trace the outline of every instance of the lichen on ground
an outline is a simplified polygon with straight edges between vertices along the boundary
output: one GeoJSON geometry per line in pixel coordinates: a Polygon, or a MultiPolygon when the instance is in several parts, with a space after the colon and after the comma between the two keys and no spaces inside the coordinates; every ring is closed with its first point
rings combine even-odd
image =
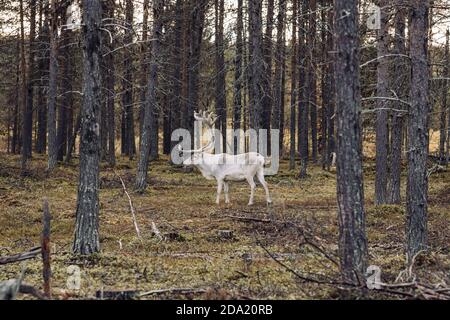
{"type": "MultiPolygon", "coordinates": [[[[305,231],[332,259],[337,259],[338,237],[335,174],[323,171],[319,166],[311,166],[306,180],[296,180],[297,171],[289,171],[287,161],[282,161],[279,175],[267,178],[274,202],[273,207],[267,208],[262,187],[257,188],[255,206],[248,207],[249,186],[244,183],[232,183],[230,188],[231,204],[215,206],[215,182],[206,180],[196,171],[188,173],[169,165],[166,157],[150,164],[150,181],[147,193],[140,195],[132,192],[136,164],[121,158],[114,171],[102,164],[100,192],[100,237],[102,252],[87,260],[71,255],[71,244],[73,240],[78,172],[76,161],[71,165],[58,167],[49,177],[45,171],[45,158],[37,156],[33,159],[29,177],[20,177],[19,157],[1,153],[0,161],[0,256],[29,250],[40,243],[42,203],[44,197],[48,198],[52,217],[51,237],[53,278],[52,283],[54,298],[92,298],[98,290],[138,290],[145,291],[168,288],[183,288],[206,289],[206,292],[187,294],[170,293],[146,296],[146,299],[181,298],[209,299],[220,298],[287,299],[342,298],[342,293],[334,287],[302,281],[268,255],[266,249],[279,261],[302,274],[327,279],[339,279],[339,271],[336,265],[321,252],[305,243],[305,231]],[[122,177],[131,196],[143,237],[142,241],[137,239],[128,202],[116,173],[122,177]],[[68,269],[72,264],[81,268],[81,288],[77,291],[67,289],[68,269]],[[282,223],[272,223],[236,220],[232,216],[244,216],[263,220],[272,219],[282,223]],[[152,220],[166,238],[163,242],[154,236],[151,224],[152,220]],[[221,237],[218,230],[231,230],[232,236],[228,238],[221,237]]],[[[404,206],[373,206],[374,176],[369,166],[365,179],[369,263],[381,267],[383,281],[392,282],[405,267],[404,250],[404,206]]],[[[415,270],[417,276],[430,282],[449,281],[450,260],[449,255],[450,231],[450,176],[449,171],[432,175],[430,179],[429,228],[430,252],[416,263],[415,270]]],[[[39,258],[27,261],[25,282],[42,289],[42,264],[39,258]]],[[[16,277],[21,267],[19,263],[0,266],[0,281],[16,277]]],[[[369,292],[364,298],[397,298],[369,292]]]]}

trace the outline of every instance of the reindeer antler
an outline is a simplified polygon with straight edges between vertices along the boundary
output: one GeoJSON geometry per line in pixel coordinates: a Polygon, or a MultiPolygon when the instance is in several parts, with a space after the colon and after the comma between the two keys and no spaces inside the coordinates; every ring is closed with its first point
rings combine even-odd
{"type": "Polygon", "coordinates": [[[202,148],[190,150],[183,150],[181,146],[182,145],[178,145],[178,149],[180,152],[193,153],[201,153],[210,148],[214,146],[214,137],[212,137],[212,139],[207,145],[202,147],[202,148]]]}

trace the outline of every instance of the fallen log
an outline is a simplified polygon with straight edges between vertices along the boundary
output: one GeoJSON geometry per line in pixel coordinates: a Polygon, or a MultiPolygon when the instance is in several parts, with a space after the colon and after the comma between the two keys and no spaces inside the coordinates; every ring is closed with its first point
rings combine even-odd
{"type": "Polygon", "coordinates": [[[0,257],[0,265],[18,262],[25,260],[32,259],[41,254],[41,247],[34,247],[28,251],[12,255],[0,257]]]}

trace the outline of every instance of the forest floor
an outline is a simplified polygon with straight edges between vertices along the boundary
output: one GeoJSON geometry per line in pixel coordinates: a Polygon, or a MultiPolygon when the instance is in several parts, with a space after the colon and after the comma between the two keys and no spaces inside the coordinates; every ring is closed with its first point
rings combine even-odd
{"type": "MultiPolygon", "coordinates": [[[[296,180],[296,171],[288,171],[286,161],[282,161],[279,175],[267,178],[274,202],[270,208],[266,207],[263,189],[258,184],[254,207],[248,207],[249,186],[245,183],[231,183],[230,188],[231,205],[215,205],[216,186],[213,181],[207,181],[196,171],[187,174],[182,169],[169,166],[166,158],[150,163],[150,186],[143,196],[132,192],[136,163],[120,158],[115,171],[102,165],[100,199],[100,229],[101,253],[86,260],[71,255],[76,206],[78,171],[76,159],[72,165],[58,167],[48,178],[45,171],[46,162],[44,157],[35,157],[31,163],[31,174],[27,177],[20,177],[19,157],[0,153],[0,256],[26,251],[40,243],[42,208],[43,198],[48,197],[52,216],[51,239],[53,276],[52,283],[54,298],[93,298],[97,290],[135,290],[144,291],[173,288],[190,288],[196,290],[159,292],[144,297],[148,299],[181,298],[209,299],[220,298],[283,299],[342,298],[344,293],[334,285],[320,284],[300,279],[292,271],[307,277],[327,282],[331,279],[340,279],[336,264],[338,236],[335,173],[323,171],[319,166],[310,166],[308,179],[296,180]],[[66,289],[69,265],[79,265],[82,273],[80,291],[66,289]],[[137,239],[128,200],[117,174],[123,178],[132,199],[143,240],[137,239]],[[152,232],[152,221],[167,239],[160,241],[152,232]],[[262,220],[238,219],[234,217],[243,217],[262,220]],[[219,230],[230,230],[233,234],[224,233],[219,230]]],[[[372,161],[365,161],[365,188],[369,250],[369,264],[381,267],[381,280],[391,284],[405,267],[404,242],[405,206],[373,206],[374,166],[372,161]]],[[[413,270],[418,279],[432,283],[450,283],[450,174],[448,170],[430,176],[429,209],[429,252],[418,257],[413,270]]],[[[42,264],[40,258],[27,260],[25,282],[42,289],[42,264]]],[[[404,298],[400,295],[358,290],[345,293],[345,297],[366,298],[404,298]]],[[[17,277],[21,267],[19,262],[0,266],[0,281],[17,277]]]]}

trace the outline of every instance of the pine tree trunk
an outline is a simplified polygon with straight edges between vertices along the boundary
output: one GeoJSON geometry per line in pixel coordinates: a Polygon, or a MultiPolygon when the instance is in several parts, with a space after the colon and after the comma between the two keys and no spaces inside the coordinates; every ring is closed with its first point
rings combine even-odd
{"type": "MultiPolygon", "coordinates": [[[[133,98],[133,72],[134,74],[132,55],[130,50],[133,46],[130,46],[125,54],[123,64],[123,74],[122,89],[123,93],[122,98],[122,105],[123,109],[122,124],[123,130],[122,135],[123,153],[131,159],[133,158],[136,152],[134,123],[133,98]]],[[[126,21],[126,29],[123,43],[128,44],[133,42],[133,22],[134,8],[133,1],[127,0],[125,9],[126,21]]]]}
{"type": "MultiPolygon", "coordinates": [[[[172,50],[173,61],[172,88],[172,95],[169,100],[171,113],[170,117],[171,123],[171,128],[176,129],[181,128],[181,111],[182,103],[180,102],[182,99],[182,93],[181,86],[182,76],[181,71],[183,64],[182,40],[183,12],[183,5],[182,0],[176,0],[175,7],[175,16],[174,39],[174,45],[172,50]]],[[[173,149],[177,142],[173,141],[171,144],[171,149],[173,149]]]]}
{"type": "MultiPolygon", "coordinates": [[[[39,32],[38,51],[40,55],[38,60],[39,86],[37,100],[37,133],[35,145],[35,151],[40,154],[46,153],[47,143],[47,96],[44,88],[48,86],[48,81],[46,75],[48,74],[49,62],[48,46],[49,40],[49,31],[48,18],[46,17],[39,32]]],[[[47,13],[48,9],[44,9],[44,12],[47,13]]],[[[41,0],[42,5],[43,0],[41,0]]]]}
{"type": "MultiPolygon", "coordinates": [[[[280,0],[278,5],[277,26],[275,57],[275,73],[273,82],[273,96],[274,98],[272,122],[272,129],[276,129],[280,130],[282,126],[281,123],[285,121],[282,118],[282,112],[284,96],[283,83],[284,55],[284,27],[285,23],[284,19],[286,14],[286,0],[280,0]]],[[[291,79],[292,86],[291,89],[291,107],[295,102],[295,93],[296,83],[295,79],[291,79]]],[[[292,43],[294,52],[293,56],[295,56],[296,49],[295,40],[293,39],[292,43]]],[[[282,139],[280,136],[280,155],[282,152],[282,139]]],[[[295,35],[297,29],[294,29],[293,34],[295,35]]],[[[292,70],[296,70],[295,66],[292,70]]]]}
{"type": "Polygon", "coordinates": [[[62,52],[61,54],[63,58],[61,59],[62,79],[61,93],[62,99],[62,103],[59,105],[57,119],[57,160],[62,162],[67,150],[68,124],[67,122],[69,109],[72,109],[73,96],[72,89],[71,51],[70,44],[72,40],[73,34],[71,31],[66,29],[62,33],[62,52]]]}
{"type": "Polygon", "coordinates": [[[49,80],[48,103],[47,113],[48,149],[48,170],[51,171],[55,168],[57,161],[57,153],[58,149],[57,144],[56,119],[56,110],[57,88],[57,72],[58,67],[57,63],[58,47],[57,31],[58,27],[56,8],[56,0],[51,0],[51,16],[52,14],[51,23],[50,37],[49,80]]]}
{"type": "MultiPolygon", "coordinates": [[[[249,122],[250,128],[256,130],[257,134],[263,127],[263,107],[261,99],[263,95],[263,89],[262,85],[263,81],[263,70],[264,62],[262,44],[263,46],[262,27],[262,0],[248,0],[249,22],[249,70],[248,74],[250,103],[249,118],[249,122]]],[[[254,141],[249,143],[252,145],[257,142],[254,141]]]]}
{"type": "MultiPolygon", "coordinates": [[[[450,112],[447,111],[448,106],[447,99],[449,87],[448,83],[449,83],[450,74],[449,70],[450,70],[449,64],[450,66],[449,42],[450,32],[448,29],[446,35],[446,43],[445,50],[444,65],[442,75],[443,78],[442,83],[442,99],[441,104],[440,127],[440,160],[443,165],[448,165],[448,152],[445,148],[447,142],[447,147],[450,142],[446,141],[447,137],[446,128],[446,117],[449,117],[449,125],[450,123],[450,112]]],[[[450,125],[447,129],[450,134],[450,125]]]]}
{"type": "Polygon", "coordinates": [[[80,158],[80,173],[78,193],[75,232],[75,236],[72,249],[74,254],[89,255],[100,251],[99,230],[99,200],[98,196],[99,182],[99,157],[100,147],[99,116],[101,105],[101,75],[100,70],[101,48],[101,40],[102,34],[100,29],[102,18],[101,0],[83,0],[83,21],[84,25],[83,62],[83,101],[81,113],[80,158]]]}
{"type": "Polygon", "coordinates": [[[317,50],[316,46],[317,44],[316,40],[317,32],[316,20],[317,16],[316,12],[317,10],[317,0],[309,0],[309,27],[308,37],[309,59],[308,63],[309,87],[309,108],[311,127],[311,135],[312,157],[312,161],[316,164],[318,157],[318,150],[317,152],[318,142],[317,109],[317,76],[316,74],[317,66],[316,60],[317,50]]]}
{"type": "MultiPolygon", "coordinates": [[[[104,58],[104,63],[108,70],[105,81],[107,90],[107,102],[106,111],[107,117],[106,121],[107,125],[107,131],[108,147],[107,145],[108,162],[111,167],[114,167],[116,163],[116,132],[115,109],[115,102],[116,92],[115,87],[116,83],[115,70],[116,72],[114,54],[107,54],[104,58]]],[[[107,10],[106,15],[113,20],[115,16],[115,0],[111,0],[107,2],[106,8],[107,10]]],[[[116,45],[116,40],[104,39],[106,50],[109,52],[113,51],[116,45]]],[[[113,25],[110,30],[114,35],[115,29],[113,25]]]]}
{"type": "Polygon", "coordinates": [[[156,90],[158,77],[158,70],[161,56],[161,34],[163,26],[162,14],[164,5],[163,0],[155,0],[153,3],[153,15],[154,21],[152,35],[152,42],[151,61],[149,69],[149,75],[145,105],[143,128],[142,133],[139,152],[140,151],[135,189],[140,192],[146,191],[147,183],[148,167],[150,154],[152,122],[153,122],[154,112],[157,106],[156,90]]]}
{"type": "MultiPolygon", "coordinates": [[[[391,140],[391,169],[389,175],[388,201],[392,204],[400,204],[401,198],[400,192],[401,180],[401,171],[402,151],[404,124],[404,113],[394,112],[392,119],[391,140]]],[[[395,91],[400,98],[407,100],[408,70],[405,70],[405,64],[410,62],[405,61],[405,57],[397,57],[394,59],[393,86],[395,91]]],[[[406,53],[406,36],[405,32],[406,26],[406,10],[400,6],[396,11],[395,20],[394,49],[394,53],[405,55],[406,53]]],[[[398,103],[394,108],[399,110],[404,109],[403,103],[398,103]]]]}
{"type": "Polygon", "coordinates": [[[407,214],[406,232],[407,242],[407,256],[409,263],[419,251],[427,249],[427,215],[428,181],[427,170],[428,148],[429,139],[428,134],[429,88],[428,49],[428,43],[427,39],[428,31],[428,26],[429,0],[411,0],[410,37],[412,74],[411,85],[411,105],[409,109],[408,138],[408,171],[406,216],[407,214]]]}
{"type": "Polygon", "coordinates": [[[215,48],[216,52],[215,57],[215,65],[216,69],[215,72],[216,80],[215,97],[216,113],[219,117],[219,118],[215,125],[218,130],[222,133],[222,149],[225,153],[227,147],[226,140],[226,120],[227,116],[226,107],[226,86],[225,79],[226,75],[224,51],[225,50],[224,43],[224,0],[215,0],[215,48]]]}
{"type": "Polygon", "coordinates": [[[357,285],[365,273],[367,261],[367,241],[365,229],[365,221],[364,198],[362,164],[362,147],[360,115],[361,98],[360,94],[359,63],[358,14],[358,0],[335,0],[336,62],[335,66],[336,80],[339,84],[336,88],[337,126],[337,193],[339,228],[340,232],[339,239],[340,263],[343,280],[357,285]]]}
{"type": "MultiPolygon", "coordinates": [[[[233,130],[236,132],[241,129],[242,107],[242,87],[244,75],[242,70],[243,58],[243,0],[238,0],[236,32],[236,53],[234,62],[235,68],[234,81],[233,102],[234,100],[233,117],[233,130]]],[[[234,140],[233,142],[234,148],[233,152],[237,155],[241,143],[240,136],[234,136],[234,140]]]]}
{"type": "MultiPolygon", "coordinates": [[[[267,11],[265,12],[266,18],[266,27],[263,38],[263,45],[262,49],[264,62],[263,66],[262,81],[262,98],[261,102],[262,106],[262,128],[267,130],[267,151],[269,155],[271,153],[270,149],[271,145],[270,133],[271,121],[272,106],[274,102],[274,97],[272,80],[273,50],[273,41],[272,37],[274,20],[274,0],[267,0],[267,11]]],[[[280,116],[278,112],[278,123],[275,129],[279,129],[279,120],[280,116]]]]}
{"type": "MultiPolygon", "coordinates": [[[[387,109],[389,105],[388,101],[384,99],[377,99],[376,106],[376,165],[375,194],[375,204],[380,205],[386,203],[387,197],[388,157],[388,113],[387,109]]],[[[388,86],[388,72],[389,67],[388,62],[389,60],[385,57],[388,53],[389,34],[388,33],[388,15],[386,11],[387,0],[381,0],[377,3],[381,9],[380,28],[377,33],[377,55],[378,59],[377,76],[377,97],[389,97],[388,86]]]]}
{"type": "MultiPolygon", "coordinates": [[[[325,145],[325,165],[327,170],[330,170],[332,159],[332,153],[335,152],[334,133],[334,114],[335,110],[334,105],[335,104],[334,97],[334,57],[332,52],[334,47],[333,32],[333,9],[330,9],[327,14],[327,24],[325,56],[325,85],[323,95],[324,102],[323,103],[326,109],[326,116],[325,145]]],[[[332,0],[325,0],[326,4],[332,7],[332,0]]]]}
{"type": "Polygon", "coordinates": [[[208,8],[208,0],[202,0],[200,1],[194,1],[190,2],[191,9],[190,13],[189,40],[188,47],[189,45],[189,51],[187,65],[187,91],[188,99],[185,117],[186,128],[190,131],[191,137],[194,137],[194,111],[198,106],[198,81],[200,66],[201,45],[202,41],[205,19],[205,15],[208,8]]]}
{"type": "Polygon", "coordinates": [[[301,7],[301,13],[299,23],[299,29],[298,33],[299,43],[299,83],[298,106],[298,146],[300,157],[300,167],[299,178],[306,178],[307,172],[307,163],[309,154],[308,141],[308,134],[309,102],[309,85],[310,87],[308,67],[307,64],[309,59],[306,44],[306,35],[305,31],[306,27],[306,21],[308,6],[308,0],[302,0],[301,7]]]}

